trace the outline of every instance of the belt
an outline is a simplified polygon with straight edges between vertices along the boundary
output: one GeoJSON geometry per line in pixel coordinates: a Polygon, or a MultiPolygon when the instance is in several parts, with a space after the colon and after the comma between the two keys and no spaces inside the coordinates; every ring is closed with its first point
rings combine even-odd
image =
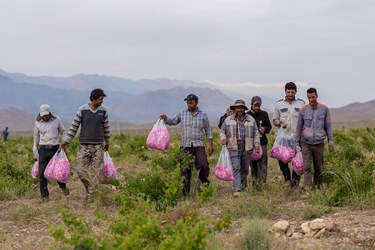
{"type": "Polygon", "coordinates": [[[244,144],[245,142],[245,140],[237,140],[237,144],[244,144]]]}
{"type": "Polygon", "coordinates": [[[59,145],[40,145],[41,148],[50,148],[59,147],[59,145]]]}

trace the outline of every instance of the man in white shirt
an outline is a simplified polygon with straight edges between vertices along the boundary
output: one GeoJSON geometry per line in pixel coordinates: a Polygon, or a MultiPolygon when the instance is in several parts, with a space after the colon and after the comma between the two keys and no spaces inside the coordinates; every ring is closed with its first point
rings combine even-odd
{"type": "MultiPolygon", "coordinates": [[[[52,115],[50,106],[48,104],[44,104],[40,106],[40,110],[35,123],[34,132],[34,142],[33,147],[34,159],[39,161],[39,173],[40,189],[42,201],[48,201],[49,197],[48,184],[48,180],[44,177],[44,173],[47,166],[49,162],[58,150],[60,146],[59,136],[65,133],[65,129],[63,124],[59,117],[52,115]]],[[[58,182],[59,187],[60,187],[65,195],[69,195],[69,189],[67,188],[65,183],[58,182]]]]}
{"type": "MultiPolygon", "coordinates": [[[[306,103],[303,100],[295,97],[297,92],[297,88],[296,84],[292,82],[285,83],[285,98],[282,99],[276,102],[274,111],[273,116],[273,123],[279,130],[284,129],[293,138],[296,134],[297,120],[300,108],[306,103]]],[[[290,182],[291,187],[296,187],[299,185],[300,177],[294,170],[290,171],[288,164],[281,161],[278,162],[286,183],[290,182]]]]}

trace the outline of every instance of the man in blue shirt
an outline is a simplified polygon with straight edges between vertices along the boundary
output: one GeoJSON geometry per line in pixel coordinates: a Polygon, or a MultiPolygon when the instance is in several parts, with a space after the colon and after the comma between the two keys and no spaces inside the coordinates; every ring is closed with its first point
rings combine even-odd
{"type": "MultiPolygon", "coordinates": [[[[198,108],[198,98],[195,94],[190,94],[183,100],[187,102],[187,109],[181,111],[173,117],[169,118],[164,114],[160,114],[160,119],[164,120],[167,125],[176,125],[180,123],[181,133],[180,147],[186,152],[192,154],[195,158],[195,167],[199,172],[199,179],[204,184],[209,183],[208,177],[209,175],[209,169],[205,147],[204,135],[206,135],[209,143],[208,150],[209,155],[211,155],[213,151],[212,135],[207,114],[198,108]]],[[[192,166],[182,172],[182,176],[184,183],[183,194],[186,195],[190,192],[190,182],[192,171],[192,166]]]]}
{"type": "Polygon", "coordinates": [[[8,127],[7,127],[2,131],[2,135],[4,142],[7,141],[8,135],[9,137],[8,127]]]}

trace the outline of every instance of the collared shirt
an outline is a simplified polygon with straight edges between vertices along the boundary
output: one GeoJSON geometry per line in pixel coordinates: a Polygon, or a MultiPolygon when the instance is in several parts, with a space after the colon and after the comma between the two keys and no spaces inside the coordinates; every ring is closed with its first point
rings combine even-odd
{"type": "Polygon", "coordinates": [[[245,123],[246,119],[240,119],[237,117],[236,116],[237,126],[237,140],[241,140],[241,141],[245,140],[245,123]]]}
{"type": "Polygon", "coordinates": [[[59,135],[63,135],[65,133],[65,129],[63,124],[60,118],[58,117],[54,117],[52,116],[48,122],[43,121],[42,119],[38,121],[35,122],[34,133],[34,141],[33,148],[34,156],[37,156],[37,149],[38,145],[58,145],[60,144],[59,139],[59,135]]]}
{"type": "Polygon", "coordinates": [[[289,103],[285,97],[277,102],[276,102],[272,120],[273,120],[274,125],[276,120],[281,121],[288,126],[290,132],[295,135],[296,131],[297,122],[298,114],[300,109],[305,103],[303,100],[298,98],[289,103]]]}
{"type": "Polygon", "coordinates": [[[331,122],[330,115],[328,107],[322,104],[318,103],[314,109],[308,104],[304,105],[299,112],[298,121],[296,129],[296,141],[302,141],[308,144],[318,144],[323,143],[326,137],[328,138],[328,144],[333,145],[332,123],[331,122]]]}
{"type": "Polygon", "coordinates": [[[180,145],[183,147],[189,147],[193,146],[194,147],[205,146],[204,135],[206,135],[207,139],[213,139],[212,135],[207,114],[198,108],[197,113],[193,116],[187,109],[182,111],[173,117],[166,120],[166,125],[176,125],[181,122],[180,129],[181,127],[181,138],[180,145]]]}

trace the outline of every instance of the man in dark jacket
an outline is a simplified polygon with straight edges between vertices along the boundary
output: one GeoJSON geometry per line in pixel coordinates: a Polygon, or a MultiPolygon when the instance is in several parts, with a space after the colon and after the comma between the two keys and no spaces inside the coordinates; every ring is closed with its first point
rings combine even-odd
{"type": "Polygon", "coordinates": [[[253,182],[253,186],[257,184],[261,181],[265,184],[267,177],[268,160],[267,151],[267,146],[268,140],[266,134],[268,134],[272,128],[272,126],[270,122],[268,112],[261,110],[261,106],[262,102],[261,98],[258,96],[254,96],[251,100],[251,107],[249,112],[247,113],[254,118],[259,129],[260,135],[260,141],[263,153],[262,152],[262,156],[259,160],[253,161],[251,159],[250,167],[251,165],[251,171],[253,182]]]}

